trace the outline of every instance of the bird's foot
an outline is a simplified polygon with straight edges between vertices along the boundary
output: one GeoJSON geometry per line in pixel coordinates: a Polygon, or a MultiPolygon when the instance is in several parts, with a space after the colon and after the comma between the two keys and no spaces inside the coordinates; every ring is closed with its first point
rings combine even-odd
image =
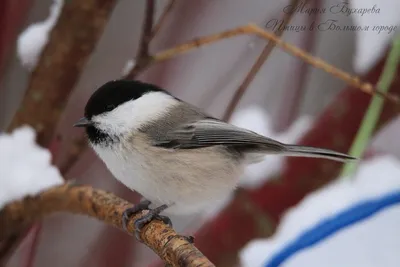
{"type": "Polygon", "coordinates": [[[127,225],[131,216],[135,215],[135,214],[144,210],[148,210],[151,203],[151,201],[146,200],[142,200],[136,205],[135,205],[131,208],[126,209],[123,213],[122,218],[123,229],[126,231],[127,231],[127,225]]]}
{"type": "Polygon", "coordinates": [[[161,215],[159,214],[163,211],[169,207],[166,205],[162,205],[158,207],[150,210],[149,211],[146,215],[145,215],[134,222],[135,228],[135,235],[138,241],[143,242],[142,238],[140,237],[141,231],[145,225],[152,221],[154,219],[159,220],[171,227],[172,227],[172,223],[169,217],[161,215]]]}
{"type": "Polygon", "coordinates": [[[169,217],[161,215],[159,214],[169,207],[166,205],[162,205],[158,207],[153,209],[148,209],[151,202],[146,200],[141,202],[137,205],[132,208],[126,210],[123,215],[123,224],[126,230],[127,221],[129,223],[129,218],[133,215],[143,210],[149,210],[149,212],[134,222],[135,230],[135,235],[138,241],[143,242],[140,236],[142,228],[154,219],[159,220],[171,227],[172,227],[172,223],[169,217]]]}

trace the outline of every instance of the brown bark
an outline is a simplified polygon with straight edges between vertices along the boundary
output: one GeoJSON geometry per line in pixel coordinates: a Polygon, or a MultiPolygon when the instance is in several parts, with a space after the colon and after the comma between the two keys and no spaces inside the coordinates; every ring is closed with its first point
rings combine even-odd
{"type": "Polygon", "coordinates": [[[10,131],[24,124],[28,124],[35,128],[38,133],[38,143],[43,146],[47,146],[53,137],[57,123],[70,94],[79,78],[85,64],[89,58],[98,40],[101,35],[116,2],[116,0],[89,0],[85,1],[77,0],[66,1],[59,18],[49,37],[49,41],[43,51],[37,66],[33,72],[25,95],[19,109],[15,115],[8,129],[10,131]]]}
{"type": "MultiPolygon", "coordinates": [[[[78,80],[85,65],[95,47],[100,37],[117,0],[71,0],[65,2],[59,18],[50,34],[48,42],[42,52],[39,62],[31,75],[29,84],[21,104],[8,128],[8,132],[22,125],[27,124],[35,128],[38,135],[37,141],[42,146],[49,146],[54,136],[56,126],[67,102],[69,96],[78,80]]],[[[25,235],[21,233],[16,233],[0,245],[0,262],[4,262],[25,235]]]]}
{"type": "Polygon", "coordinates": [[[14,56],[12,49],[21,26],[25,20],[27,14],[32,4],[33,0],[2,0],[0,3],[0,25],[1,29],[0,34],[0,79],[3,78],[4,72],[8,63],[9,59],[14,56]]]}
{"type": "MultiPolygon", "coordinates": [[[[60,186],[49,189],[35,196],[26,197],[22,200],[12,202],[5,206],[0,212],[0,241],[4,240],[47,215],[57,212],[67,212],[77,214],[82,214],[96,218],[122,230],[122,217],[123,213],[127,208],[132,207],[132,204],[110,193],[87,186],[68,183],[60,186]]],[[[145,244],[161,257],[164,261],[173,266],[215,266],[183,236],[178,235],[174,230],[160,221],[154,220],[142,229],[140,235],[145,244]]],[[[148,211],[143,212],[133,216],[130,220],[127,231],[134,234],[134,221],[144,215],[148,211]]]]}

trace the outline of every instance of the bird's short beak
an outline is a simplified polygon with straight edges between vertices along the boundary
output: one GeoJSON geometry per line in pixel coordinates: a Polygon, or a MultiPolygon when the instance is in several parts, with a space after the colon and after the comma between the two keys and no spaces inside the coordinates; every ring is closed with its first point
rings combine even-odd
{"type": "Polygon", "coordinates": [[[86,127],[92,125],[94,124],[90,121],[90,120],[85,117],[83,117],[74,124],[73,127],[86,127]]]}

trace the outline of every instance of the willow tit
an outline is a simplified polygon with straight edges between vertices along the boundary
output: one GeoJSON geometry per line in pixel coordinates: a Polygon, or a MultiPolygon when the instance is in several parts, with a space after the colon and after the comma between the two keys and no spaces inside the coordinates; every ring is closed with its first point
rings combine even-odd
{"type": "Polygon", "coordinates": [[[129,188],[141,194],[145,198],[140,204],[125,212],[124,221],[132,214],[144,209],[149,209],[150,211],[144,218],[134,223],[138,230],[146,223],[155,218],[163,219],[166,223],[170,223],[167,217],[158,215],[164,210],[171,214],[191,213],[200,211],[229,194],[236,186],[244,168],[248,164],[259,162],[268,154],[322,158],[343,161],[354,159],[350,156],[330,150],[318,148],[284,144],[260,135],[249,130],[234,126],[205,114],[197,108],[173,96],[164,90],[154,85],[132,80],[115,80],[106,83],[94,92],[88,101],[85,110],[85,116],[73,126],[85,128],[90,145],[115,177],[129,188]],[[156,207],[150,210],[149,205],[156,207]]]}

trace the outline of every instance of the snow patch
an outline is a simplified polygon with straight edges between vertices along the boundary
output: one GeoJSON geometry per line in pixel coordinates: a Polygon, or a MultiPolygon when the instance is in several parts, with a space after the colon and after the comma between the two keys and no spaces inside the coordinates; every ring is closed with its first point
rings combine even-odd
{"type": "Polygon", "coordinates": [[[125,64],[125,65],[122,70],[122,76],[124,76],[128,75],[135,66],[136,65],[136,61],[135,59],[132,59],[128,60],[125,64]]]}
{"type": "MultiPolygon", "coordinates": [[[[262,266],[267,262],[268,258],[281,249],[289,242],[293,240],[305,230],[315,225],[323,219],[331,216],[342,210],[346,209],[361,201],[389,193],[395,190],[400,190],[400,161],[391,156],[383,156],[372,159],[361,164],[358,172],[354,180],[348,179],[339,179],[327,186],[309,195],[299,204],[287,212],[273,237],[268,239],[260,239],[252,241],[242,251],[240,255],[243,267],[249,266],[253,267],[262,266]]],[[[400,206],[395,206],[385,210],[366,220],[340,231],[333,236],[314,246],[294,255],[282,264],[282,267],[306,266],[311,267],[323,266],[327,267],[350,266],[379,267],[377,266],[393,267],[398,266],[400,256],[398,252],[400,231],[400,206]]]]}
{"type": "Polygon", "coordinates": [[[370,10],[370,14],[352,13],[352,17],[356,26],[360,26],[363,30],[356,30],[356,48],[353,63],[355,70],[360,74],[366,73],[376,62],[389,45],[391,40],[396,32],[399,32],[400,24],[400,18],[398,15],[398,11],[400,8],[400,1],[396,0],[377,1],[373,0],[353,0],[347,5],[354,10],[370,10]]]}
{"type": "Polygon", "coordinates": [[[37,64],[42,51],[47,43],[48,42],[49,34],[58,19],[61,10],[64,2],[64,0],[54,0],[50,8],[50,12],[49,17],[45,20],[41,22],[35,23],[31,25],[22,32],[19,36],[17,42],[17,55],[20,60],[22,65],[31,71],[34,69],[37,64]]]}
{"type": "Polygon", "coordinates": [[[49,188],[53,186],[62,184],[64,181],[58,169],[51,165],[51,155],[49,151],[38,146],[35,142],[36,134],[32,128],[25,126],[15,130],[10,134],[0,133],[0,209],[7,203],[24,197],[28,195],[34,195],[45,189],[49,188]]]}

